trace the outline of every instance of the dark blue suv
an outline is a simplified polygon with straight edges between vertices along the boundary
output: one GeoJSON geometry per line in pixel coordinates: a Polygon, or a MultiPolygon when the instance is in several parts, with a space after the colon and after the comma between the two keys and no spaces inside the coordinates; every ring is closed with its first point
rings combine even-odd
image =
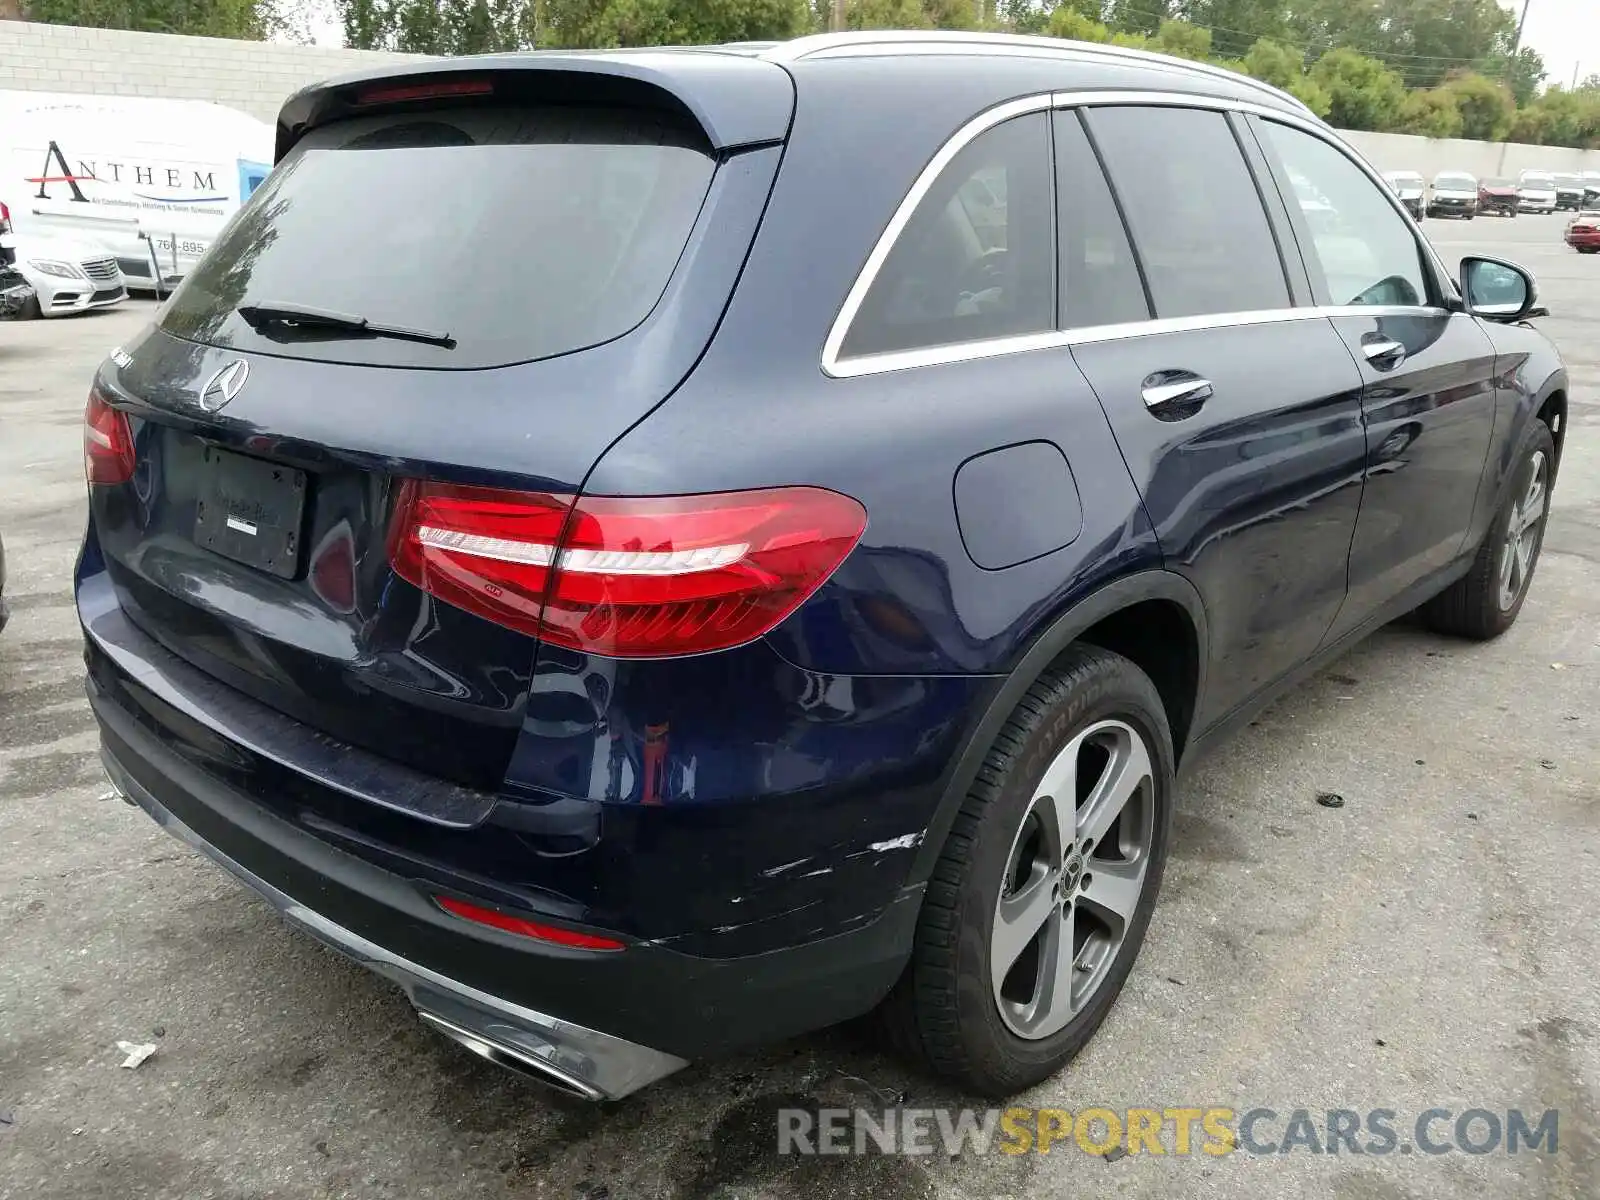
{"type": "Polygon", "coordinates": [[[897,1043],[975,1090],[1004,1095],[1048,1077],[1088,1039],[1125,983],[1152,912],[1168,849],[1176,770],[1216,736],[1378,625],[1414,608],[1439,629],[1484,639],[1509,627],[1526,597],[1559,458],[1568,384],[1555,352],[1523,319],[1538,312],[1532,279],[1514,265],[1469,258],[1454,281],[1383,180],[1291,97],[1223,70],[1119,49],[984,35],[861,34],[694,50],[500,56],[399,66],[310,88],[282,108],[275,170],[146,332],[112,354],[92,385],[85,441],[92,517],[76,577],[92,700],[112,781],[133,802],[255,888],[296,924],[403,986],[425,1021],[479,1054],[592,1098],[620,1097],[685,1063],[881,1009],[897,1043]]]}

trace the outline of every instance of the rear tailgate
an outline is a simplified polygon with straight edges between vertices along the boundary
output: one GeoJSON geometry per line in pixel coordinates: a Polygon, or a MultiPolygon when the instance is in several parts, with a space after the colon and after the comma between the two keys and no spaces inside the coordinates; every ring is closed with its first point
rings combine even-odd
{"type": "MultiPolygon", "coordinates": [[[[532,638],[426,596],[390,570],[387,536],[398,483],[413,476],[573,495],[604,448],[670,394],[705,348],[731,292],[777,168],[778,145],[719,146],[714,125],[657,83],[604,81],[604,105],[583,105],[585,76],[568,72],[494,71],[487,59],[481,88],[428,96],[409,75],[404,98],[378,97],[366,82],[300,96],[289,107],[337,118],[296,132],[293,148],[147,332],[102,367],[95,393],[126,420],[134,451],[130,478],[91,489],[91,531],[79,586],[105,571],[126,618],[178,660],[326,737],[471,788],[497,788],[517,738],[537,647],[532,638]],[[286,305],[334,311],[439,337],[378,337],[249,313],[286,305]],[[564,103],[547,102],[555,80],[564,103]]],[[[770,63],[744,66],[788,78],[770,63]]]]}

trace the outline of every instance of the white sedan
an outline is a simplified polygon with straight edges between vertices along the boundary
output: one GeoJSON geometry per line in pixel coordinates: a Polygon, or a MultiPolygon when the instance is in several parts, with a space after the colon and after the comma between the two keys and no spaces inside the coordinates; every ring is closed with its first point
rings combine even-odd
{"type": "Polygon", "coordinates": [[[25,311],[24,316],[57,317],[120,304],[127,298],[126,280],[114,256],[99,246],[67,239],[17,236],[10,248],[15,256],[15,268],[35,290],[36,296],[31,312],[25,311]]]}

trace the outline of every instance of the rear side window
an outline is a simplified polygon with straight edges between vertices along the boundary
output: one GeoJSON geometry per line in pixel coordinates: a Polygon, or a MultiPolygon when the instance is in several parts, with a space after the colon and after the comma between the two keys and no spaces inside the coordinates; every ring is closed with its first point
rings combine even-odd
{"type": "Polygon", "coordinates": [[[1258,124],[1281,181],[1300,216],[1298,225],[1314,275],[1320,273],[1322,299],[1334,305],[1424,305],[1429,301],[1420,248],[1410,226],[1382,191],[1351,159],[1321,138],[1267,119],[1258,124]]]}
{"type": "Polygon", "coordinates": [[[715,164],[696,132],[658,114],[597,109],[496,107],[368,116],[337,122],[310,132],[273,172],[168,304],[161,325],[180,338],[318,360],[446,368],[479,368],[549,357],[613,340],[639,324],[658,301],[687,240],[709,187],[715,164]],[[236,314],[240,305],[300,305],[363,317],[374,323],[450,334],[454,347],[272,327],[259,333],[236,314]]]}
{"type": "Polygon", "coordinates": [[[925,195],[899,235],[862,302],[841,345],[841,357],[925,348],[1053,330],[1055,281],[1048,113],[1035,113],[1011,119],[979,135],[950,161],[925,195]]]}
{"type": "Polygon", "coordinates": [[[1058,183],[1058,238],[1060,246],[1061,325],[1068,329],[1146,320],[1151,316],[1146,295],[1122,220],[1100,165],[1076,112],[1057,112],[1055,122],[1056,167],[1058,183]]]}
{"type": "Polygon", "coordinates": [[[1167,318],[1283,308],[1291,304],[1283,268],[1255,183],[1224,114],[1205,110],[1152,106],[1099,108],[1089,111],[1089,123],[1122,205],[1144,268],[1158,318],[1167,318]]]}

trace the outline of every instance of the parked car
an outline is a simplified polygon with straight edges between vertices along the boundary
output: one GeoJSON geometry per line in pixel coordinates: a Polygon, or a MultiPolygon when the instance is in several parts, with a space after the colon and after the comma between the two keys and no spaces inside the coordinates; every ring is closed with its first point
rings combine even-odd
{"type": "Polygon", "coordinates": [[[1426,185],[1422,175],[1414,172],[1392,172],[1385,175],[1385,179],[1407,209],[1417,219],[1422,219],[1424,215],[1426,185]]]}
{"type": "Polygon", "coordinates": [[[1584,209],[1600,208],[1600,172],[1584,172],[1582,176],[1584,187],[1584,209]]]}
{"type": "Polygon", "coordinates": [[[1009,1095],[1060,1070],[1101,1023],[1132,970],[1169,855],[1176,769],[1367,632],[1414,608],[1437,630],[1489,639],[1515,622],[1535,571],[1564,430],[1568,384],[1524,269],[1470,255],[1455,280],[1379,175],[1301,103],[1265,84],[1200,63],[1028,37],[885,32],[816,36],[778,45],[523,55],[399,63],[301,90],[281,110],[280,166],[156,318],[98,369],[85,413],[90,517],[74,585],[106,771],[125,796],[269,900],[289,920],[403,987],[427,1023],[474,1052],[588,1098],[623,1096],[685,1064],[881,1008],[897,1043],[972,1090],[1009,1095]],[[472,224],[394,253],[394,229],[470,194],[472,224]],[[1293,200],[1296,175],[1333,209],[1317,230],[1293,200]],[[986,241],[962,195],[982,178],[985,215],[986,241]]]}
{"type": "Polygon", "coordinates": [[[1590,254],[1600,251],[1600,211],[1582,211],[1569,221],[1564,233],[1564,241],[1582,254],[1590,254]]]}
{"type": "Polygon", "coordinates": [[[1534,213],[1550,213],[1555,211],[1557,204],[1557,194],[1555,178],[1551,173],[1535,171],[1523,171],[1518,178],[1519,211],[1534,213]]]}
{"type": "Polygon", "coordinates": [[[1479,186],[1476,178],[1464,172],[1440,172],[1433,181],[1427,211],[1428,217],[1455,217],[1471,219],[1475,216],[1478,202],[1479,186]]]}
{"type": "Polygon", "coordinates": [[[13,266],[0,267],[0,318],[16,318],[32,310],[32,306],[36,303],[36,294],[23,277],[13,266]]]}
{"type": "Polygon", "coordinates": [[[9,620],[9,607],[5,597],[6,569],[3,539],[0,539],[0,632],[3,632],[9,620]]]}
{"type": "Polygon", "coordinates": [[[1581,175],[1566,173],[1558,173],[1553,176],[1556,189],[1556,206],[1558,210],[1580,211],[1583,207],[1585,195],[1585,186],[1581,175]]]}
{"type": "Polygon", "coordinates": [[[12,266],[33,292],[33,297],[22,304],[18,315],[25,318],[65,316],[118,305],[127,298],[126,281],[116,261],[95,245],[57,238],[7,235],[0,235],[14,260],[12,266]]]}
{"type": "Polygon", "coordinates": [[[1515,217],[1519,210],[1520,198],[1517,186],[1503,179],[1494,179],[1481,182],[1479,186],[1477,208],[1479,213],[1515,217]]]}

